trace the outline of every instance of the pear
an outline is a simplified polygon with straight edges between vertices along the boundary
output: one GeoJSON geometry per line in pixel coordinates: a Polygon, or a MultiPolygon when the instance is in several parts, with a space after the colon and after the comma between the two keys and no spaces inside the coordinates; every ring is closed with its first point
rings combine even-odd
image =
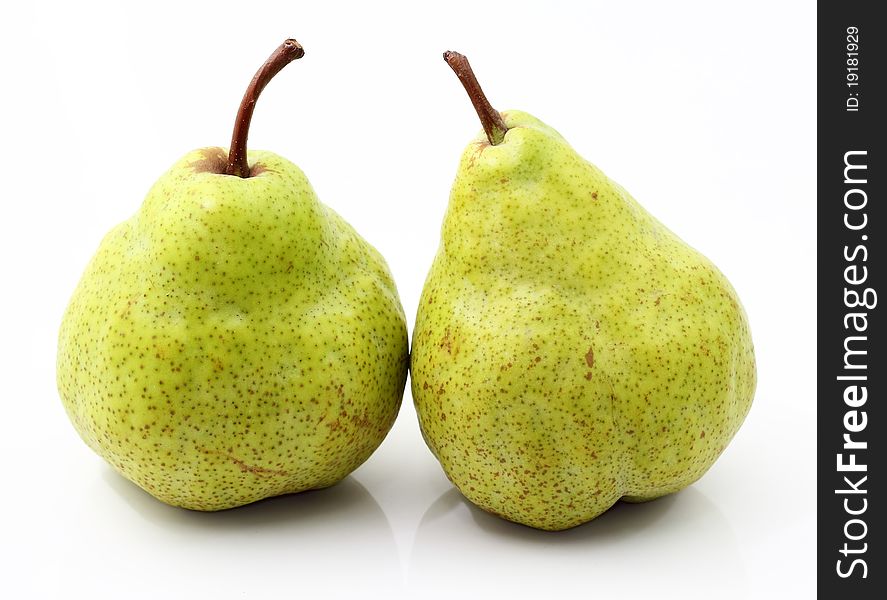
{"type": "Polygon", "coordinates": [[[154,184],[136,215],[108,232],[85,271],[64,314],[58,339],[57,382],[65,409],[81,438],[124,476],[167,504],[204,511],[225,509],[277,495],[331,486],[363,463],[386,436],[399,410],[408,366],[408,338],[403,310],[385,260],[337,214],[319,202],[303,171],[277,154],[245,148],[249,125],[258,94],[278,71],[305,52],[296,40],[286,40],[252,79],[238,113],[230,150],[207,148],[188,153],[154,184]]]}
{"type": "Polygon", "coordinates": [[[717,268],[648,213],[624,189],[575,152],[558,132],[525,112],[493,110],[463,55],[450,52],[443,55],[465,86],[485,129],[463,152],[442,228],[441,242],[420,298],[413,338],[411,376],[413,395],[423,436],[451,481],[477,506],[506,519],[544,530],[563,530],[594,519],[619,500],[642,502],[681,490],[701,477],[721,454],[749,412],[756,383],[755,363],[748,322],[735,291],[717,268]]]}

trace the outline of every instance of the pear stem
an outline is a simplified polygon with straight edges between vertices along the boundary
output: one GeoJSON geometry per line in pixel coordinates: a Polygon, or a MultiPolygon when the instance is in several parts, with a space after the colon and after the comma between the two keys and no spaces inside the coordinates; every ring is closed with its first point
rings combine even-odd
{"type": "Polygon", "coordinates": [[[491,145],[497,145],[502,142],[508,129],[499,112],[494,109],[489,102],[479,84],[467,58],[463,55],[456,52],[448,51],[443,54],[443,58],[455,73],[463,85],[477,113],[487,137],[491,145]]]}
{"type": "Polygon", "coordinates": [[[287,39],[274,51],[256,73],[247,88],[240,105],[236,118],[231,141],[225,173],[243,178],[250,177],[250,171],[247,159],[247,138],[252,117],[257,99],[270,80],[288,64],[304,55],[304,48],[294,39],[287,39]]]}

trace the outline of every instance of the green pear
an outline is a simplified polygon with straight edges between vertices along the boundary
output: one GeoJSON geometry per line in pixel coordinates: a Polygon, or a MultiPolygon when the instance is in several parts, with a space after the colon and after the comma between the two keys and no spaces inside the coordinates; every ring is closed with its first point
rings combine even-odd
{"type": "Polygon", "coordinates": [[[452,482],[477,506],[512,521],[547,530],[564,530],[595,518],[619,500],[642,502],[678,491],[700,478],[721,454],[749,411],[757,379],[748,321],[735,291],[717,268],[648,213],[624,189],[576,153],[560,134],[534,117],[520,111],[496,112],[485,98],[464,56],[448,52],[444,57],[464,84],[487,132],[474,139],[463,153],[442,228],[441,242],[420,298],[412,345],[412,391],[424,439],[452,482]]]}
{"type": "Polygon", "coordinates": [[[57,362],[58,387],[66,411],[83,440],[123,475],[164,502],[193,510],[220,510],[283,494],[325,487],[338,482],[369,457],[385,437],[398,413],[408,367],[408,338],[403,310],[385,260],[337,214],[321,203],[300,168],[271,152],[246,150],[247,131],[257,96],[273,75],[304,52],[295,40],[286,40],[257,72],[240,107],[230,151],[210,147],[187,154],[154,184],[136,215],[108,232],[74,292],[60,327],[57,362]]]}

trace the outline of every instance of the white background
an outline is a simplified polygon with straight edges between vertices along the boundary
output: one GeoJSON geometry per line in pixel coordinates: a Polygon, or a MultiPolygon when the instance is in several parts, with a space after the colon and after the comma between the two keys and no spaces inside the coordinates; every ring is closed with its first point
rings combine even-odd
{"type": "Polygon", "coordinates": [[[447,597],[808,598],[814,594],[815,308],[815,14],[812,2],[686,2],[488,3],[447,0],[430,3],[180,3],[12,3],[0,19],[2,78],[0,139],[2,308],[0,439],[1,596],[87,598],[447,597]],[[620,505],[590,524],[562,533],[543,533],[499,520],[470,506],[454,491],[421,440],[409,391],[391,435],[368,461],[341,484],[326,491],[290,496],[223,513],[201,514],[164,506],[116,474],[80,441],[64,414],[55,386],[55,337],[65,304],[104,232],[136,211],[150,184],[187,150],[227,143],[238,101],[259,63],[288,35],[301,40],[308,54],[278,75],[259,102],[250,137],[250,147],[272,150],[302,166],[318,193],[387,257],[411,325],[461,151],[480,127],[465,94],[439,55],[448,48],[468,54],[494,106],[527,110],[553,126],[680,236],[714,260],[735,285],[749,314],[757,350],[760,383],[750,416],[728,449],[703,480],[677,495],[644,505],[620,505]]]}

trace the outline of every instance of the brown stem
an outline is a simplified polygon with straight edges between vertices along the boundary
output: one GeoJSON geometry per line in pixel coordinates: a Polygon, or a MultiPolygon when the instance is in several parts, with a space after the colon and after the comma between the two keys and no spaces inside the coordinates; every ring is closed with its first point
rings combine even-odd
{"type": "Polygon", "coordinates": [[[458,77],[466,91],[478,115],[490,144],[497,145],[502,142],[508,129],[499,112],[492,107],[482,90],[471,67],[467,58],[463,55],[456,52],[448,51],[443,54],[444,59],[458,77]]]}
{"type": "Polygon", "coordinates": [[[257,100],[262,91],[271,79],[293,60],[300,58],[304,55],[304,48],[294,39],[287,39],[278,47],[258,70],[246,90],[238,111],[230,145],[227,165],[225,174],[247,178],[250,174],[247,159],[247,139],[251,120],[257,100]]]}

